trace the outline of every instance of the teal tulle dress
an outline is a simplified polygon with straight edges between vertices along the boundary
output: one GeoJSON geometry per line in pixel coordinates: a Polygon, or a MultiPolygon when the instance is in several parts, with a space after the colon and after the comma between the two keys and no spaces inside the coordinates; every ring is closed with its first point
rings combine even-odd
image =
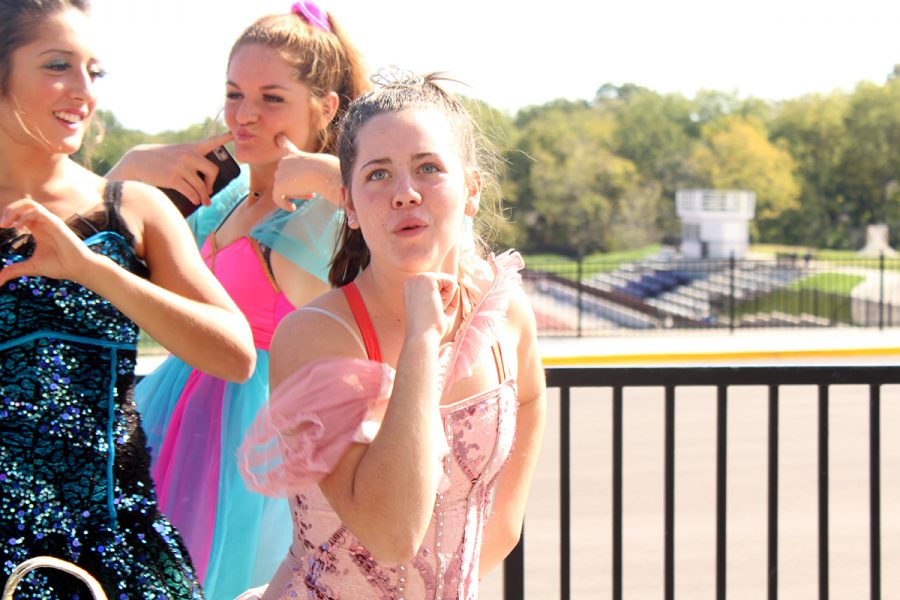
{"type": "Polygon", "coordinates": [[[269,264],[270,253],[275,251],[325,281],[342,213],[321,196],[298,202],[294,213],[278,210],[252,230],[251,234],[222,247],[216,246],[214,232],[246,195],[247,179],[242,176],[189,218],[205,261],[249,320],[257,350],[256,370],[247,382],[236,385],[195,370],[172,355],[139,383],[135,399],[143,419],[153,459],[152,471],[161,509],[179,530],[189,550],[208,597],[213,600],[231,600],[247,588],[270,580],[291,542],[290,515],[287,500],[270,498],[248,491],[239,473],[235,455],[245,432],[268,397],[268,348],[277,323],[294,308],[275,283],[269,264]]]}

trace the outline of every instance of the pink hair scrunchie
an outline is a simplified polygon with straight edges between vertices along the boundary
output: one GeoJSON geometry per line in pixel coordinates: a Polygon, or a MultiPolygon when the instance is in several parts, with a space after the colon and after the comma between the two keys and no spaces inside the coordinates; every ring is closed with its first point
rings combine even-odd
{"type": "Polygon", "coordinates": [[[333,32],[326,12],[316,4],[310,0],[303,0],[293,4],[291,8],[291,12],[301,17],[310,25],[329,33],[333,32]]]}

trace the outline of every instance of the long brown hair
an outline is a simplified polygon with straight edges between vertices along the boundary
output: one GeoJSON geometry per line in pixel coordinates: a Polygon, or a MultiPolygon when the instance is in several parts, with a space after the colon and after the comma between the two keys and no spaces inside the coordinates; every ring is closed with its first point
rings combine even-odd
{"type": "Polygon", "coordinates": [[[12,68],[12,55],[19,48],[33,41],[37,35],[36,31],[42,20],[59,12],[72,8],[87,14],[90,8],[88,0],[0,0],[0,96],[6,97],[8,90],[9,79],[12,68]]]}
{"type": "MultiPolygon", "coordinates": [[[[480,132],[475,121],[462,103],[439,85],[438,81],[450,81],[441,74],[434,73],[421,77],[392,69],[385,75],[376,73],[376,78],[381,80],[374,90],[353,101],[340,122],[337,147],[341,168],[342,183],[346,189],[350,189],[351,176],[357,155],[357,135],[362,126],[377,115],[390,112],[398,112],[409,109],[434,109],[446,116],[450,128],[456,136],[462,164],[468,170],[478,171],[484,188],[496,186],[495,168],[498,153],[480,132]]],[[[371,255],[360,230],[349,228],[345,217],[329,273],[329,281],[335,287],[345,285],[354,279],[369,263],[371,255]]],[[[480,239],[475,241],[480,247],[484,246],[480,239]]]]}
{"type": "Polygon", "coordinates": [[[349,40],[345,32],[330,13],[327,18],[332,31],[328,32],[309,24],[299,14],[289,14],[264,16],[245,29],[233,45],[229,57],[229,63],[237,50],[247,44],[259,44],[279,51],[285,60],[293,67],[297,80],[309,86],[314,109],[318,107],[318,100],[331,92],[337,93],[339,100],[338,112],[327,128],[319,132],[319,146],[316,151],[335,154],[338,123],[351,101],[370,88],[361,54],[349,40]]]}

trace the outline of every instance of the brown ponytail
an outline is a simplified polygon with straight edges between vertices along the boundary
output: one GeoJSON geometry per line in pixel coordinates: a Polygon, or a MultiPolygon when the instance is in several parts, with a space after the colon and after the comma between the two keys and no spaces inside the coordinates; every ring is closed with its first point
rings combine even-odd
{"type": "Polygon", "coordinates": [[[334,287],[339,287],[351,283],[370,262],[370,252],[359,229],[352,229],[348,227],[345,219],[343,223],[339,240],[329,271],[329,282],[334,287]]]}

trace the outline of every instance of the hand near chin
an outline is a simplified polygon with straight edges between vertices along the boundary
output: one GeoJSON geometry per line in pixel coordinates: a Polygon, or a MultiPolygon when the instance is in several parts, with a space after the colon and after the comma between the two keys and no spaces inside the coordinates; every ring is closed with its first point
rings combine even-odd
{"type": "Polygon", "coordinates": [[[6,266],[0,270],[0,285],[5,285],[8,281],[25,276],[42,276],[57,279],[69,279],[78,281],[91,261],[98,258],[69,228],[61,219],[36,202],[30,199],[23,199],[9,204],[0,216],[0,228],[14,228],[20,233],[31,233],[35,242],[34,254],[26,260],[6,266]]]}
{"type": "Polygon", "coordinates": [[[293,211],[296,207],[292,200],[310,199],[315,193],[321,195],[333,203],[337,203],[339,199],[340,169],[338,158],[330,154],[304,152],[297,147],[282,133],[275,138],[278,145],[284,149],[287,154],[279,161],[275,174],[272,195],[273,202],[282,210],[293,211]]]}
{"type": "Polygon", "coordinates": [[[448,334],[454,325],[459,307],[458,285],[455,277],[442,273],[420,273],[407,280],[404,287],[404,304],[406,315],[407,336],[414,336],[424,334],[433,329],[442,338],[448,334]]]}

